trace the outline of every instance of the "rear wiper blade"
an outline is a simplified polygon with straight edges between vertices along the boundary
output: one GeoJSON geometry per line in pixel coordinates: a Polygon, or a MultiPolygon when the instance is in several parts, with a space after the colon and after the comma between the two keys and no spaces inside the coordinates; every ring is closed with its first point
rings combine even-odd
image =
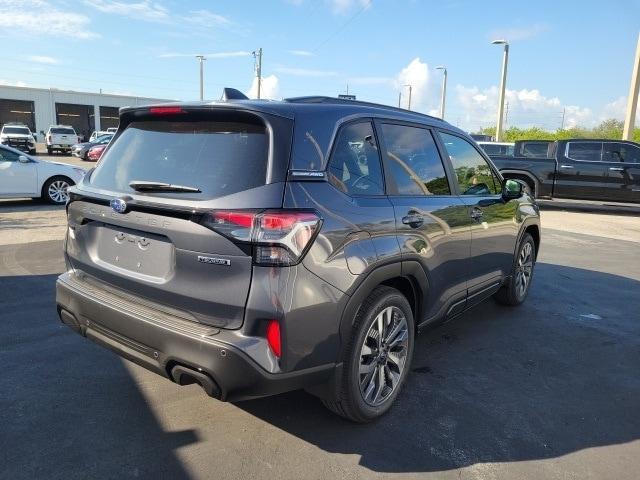
{"type": "Polygon", "coordinates": [[[201,193],[200,189],[196,187],[177,185],[162,182],[144,181],[132,181],[128,184],[131,188],[137,191],[156,191],[179,192],[184,192],[201,193]]]}

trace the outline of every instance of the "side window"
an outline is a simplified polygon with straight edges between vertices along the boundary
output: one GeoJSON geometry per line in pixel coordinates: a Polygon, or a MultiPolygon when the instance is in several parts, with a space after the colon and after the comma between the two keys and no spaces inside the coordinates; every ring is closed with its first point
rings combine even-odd
{"type": "Polygon", "coordinates": [[[550,155],[548,155],[549,144],[545,142],[525,142],[522,147],[522,152],[523,156],[527,157],[542,158],[546,158],[550,155]]]}
{"type": "Polygon", "coordinates": [[[391,177],[391,183],[394,187],[394,191],[389,193],[400,195],[450,195],[450,190],[444,167],[430,130],[421,128],[390,124],[382,124],[382,132],[387,150],[388,163],[391,177]]]}
{"type": "Polygon", "coordinates": [[[340,131],[336,140],[328,168],[329,181],[338,189],[352,196],[373,195],[384,195],[384,184],[378,148],[372,126],[370,122],[362,122],[345,125],[340,131]]]}
{"type": "Polygon", "coordinates": [[[601,161],[602,146],[602,142],[569,142],[566,157],[572,160],[593,161],[601,161]]]}
{"type": "Polygon", "coordinates": [[[13,152],[2,148],[0,148],[0,161],[17,162],[18,160],[19,154],[13,152]]]}
{"type": "Polygon", "coordinates": [[[603,152],[603,161],[612,162],[640,163],[640,148],[634,145],[614,142],[609,143],[605,142],[603,152]]]}
{"type": "Polygon", "coordinates": [[[455,171],[461,194],[466,195],[490,195],[497,194],[501,191],[499,179],[492,170],[489,164],[469,142],[460,137],[442,132],[439,132],[455,171]]]}

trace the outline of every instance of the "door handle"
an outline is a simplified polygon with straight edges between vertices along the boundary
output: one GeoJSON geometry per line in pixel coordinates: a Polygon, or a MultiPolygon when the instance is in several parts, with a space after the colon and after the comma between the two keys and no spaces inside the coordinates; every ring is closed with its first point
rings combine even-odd
{"type": "Polygon", "coordinates": [[[479,208],[477,207],[473,207],[470,213],[470,217],[476,220],[480,219],[483,215],[483,211],[479,208]]]}
{"type": "Polygon", "coordinates": [[[609,170],[612,171],[624,171],[625,169],[621,167],[609,167],[609,170]]]}
{"type": "Polygon", "coordinates": [[[424,223],[424,219],[422,215],[418,213],[414,212],[410,212],[402,218],[402,223],[409,226],[413,228],[418,228],[424,223]]]}
{"type": "Polygon", "coordinates": [[[560,168],[563,169],[572,169],[575,167],[571,165],[560,165],[560,168]]]}

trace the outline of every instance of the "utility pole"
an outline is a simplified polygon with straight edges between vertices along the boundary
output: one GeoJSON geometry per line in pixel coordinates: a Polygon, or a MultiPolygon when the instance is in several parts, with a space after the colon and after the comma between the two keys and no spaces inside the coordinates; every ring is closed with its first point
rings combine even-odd
{"type": "Polygon", "coordinates": [[[640,34],[639,34],[632,74],[627,107],[622,140],[632,140],[635,124],[636,112],[638,101],[640,86],[640,34]]]}
{"type": "Polygon", "coordinates": [[[401,90],[398,94],[398,108],[401,108],[401,100],[402,94],[401,90]]]}
{"type": "Polygon", "coordinates": [[[506,86],[507,69],[508,63],[509,45],[507,41],[502,39],[492,41],[492,44],[499,45],[504,45],[502,66],[500,87],[499,96],[498,115],[496,129],[496,142],[500,142],[502,138],[504,111],[504,101],[506,86]]]}
{"type": "Polygon", "coordinates": [[[443,77],[441,95],[440,114],[440,118],[444,120],[445,106],[446,97],[447,79],[447,68],[444,66],[437,66],[436,69],[443,71],[443,77]]]}
{"type": "Polygon", "coordinates": [[[262,56],[262,48],[260,48],[256,51],[252,52],[255,60],[255,68],[257,79],[257,98],[260,99],[261,97],[261,78],[262,56]]]}
{"type": "Polygon", "coordinates": [[[566,110],[566,107],[563,107],[562,115],[561,126],[560,130],[564,130],[564,126],[566,110]]]}
{"type": "Polygon", "coordinates": [[[408,84],[404,85],[404,86],[409,88],[408,106],[407,110],[411,110],[411,105],[412,89],[412,85],[408,84]]]}
{"type": "Polygon", "coordinates": [[[196,55],[196,57],[199,61],[200,79],[200,100],[203,101],[204,99],[204,69],[203,71],[204,62],[207,58],[203,55],[196,55]]]}

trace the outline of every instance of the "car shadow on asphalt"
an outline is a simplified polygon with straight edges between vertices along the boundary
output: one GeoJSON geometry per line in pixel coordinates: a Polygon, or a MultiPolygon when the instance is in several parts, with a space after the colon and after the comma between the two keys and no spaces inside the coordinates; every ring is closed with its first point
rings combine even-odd
{"type": "Polygon", "coordinates": [[[479,463],[547,459],[589,448],[629,442],[640,438],[640,379],[636,373],[640,361],[638,312],[640,308],[640,282],[626,277],[539,262],[533,288],[525,304],[517,308],[502,307],[489,300],[450,323],[428,330],[418,337],[411,374],[393,409],[377,422],[361,426],[343,420],[324,409],[317,399],[301,391],[235,404],[241,409],[325,451],[360,456],[360,465],[376,472],[431,472],[455,469],[479,463]]]}
{"type": "Polygon", "coordinates": [[[0,320],[0,360],[2,364],[0,399],[0,478],[58,478],[65,479],[106,478],[189,478],[189,473],[176,455],[177,449],[200,441],[194,429],[167,431],[161,426],[136,382],[121,360],[112,353],[80,339],[56,319],[53,291],[57,274],[24,276],[0,276],[1,307],[0,320]]]}
{"type": "Polygon", "coordinates": [[[55,205],[49,204],[40,199],[33,199],[25,198],[27,199],[5,200],[0,200],[0,214],[5,213],[12,213],[26,211],[33,212],[31,211],[47,212],[64,210],[65,206],[63,205],[55,205]]]}

